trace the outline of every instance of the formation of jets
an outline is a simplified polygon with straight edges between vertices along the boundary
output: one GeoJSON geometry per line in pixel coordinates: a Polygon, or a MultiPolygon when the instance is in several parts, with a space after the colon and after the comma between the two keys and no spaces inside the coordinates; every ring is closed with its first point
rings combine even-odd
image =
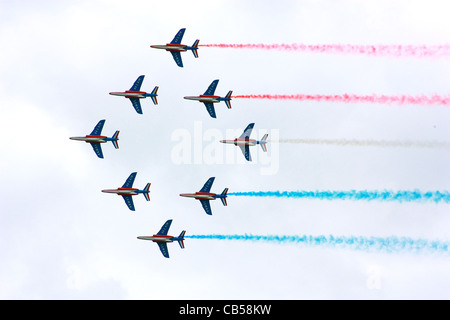
{"type": "MultiPolygon", "coordinates": [[[[109,94],[115,96],[121,96],[130,100],[135,110],[138,114],[143,114],[142,108],[140,100],[149,97],[153,101],[154,105],[158,105],[157,94],[159,87],[155,86],[153,90],[149,93],[141,90],[145,75],[140,75],[135,81],[129,90],[121,92],[110,92],[109,94]]],[[[109,193],[121,195],[130,211],[136,211],[132,197],[142,193],[146,200],[150,202],[150,188],[151,184],[147,183],[145,187],[141,190],[133,187],[137,172],[132,172],[121,187],[114,189],[108,189],[100,190],[104,193],[109,193]]],[[[210,192],[215,179],[215,177],[210,177],[199,191],[194,193],[183,193],[179,195],[182,197],[193,198],[200,201],[203,208],[207,215],[212,215],[210,200],[220,199],[223,205],[227,206],[227,196],[228,188],[226,188],[219,194],[210,192]]],[[[71,140],[82,141],[88,143],[92,146],[94,151],[99,158],[104,158],[101,144],[111,141],[115,148],[118,149],[119,131],[117,130],[112,137],[108,137],[101,134],[104,125],[107,120],[100,120],[90,134],[83,137],[70,137],[71,140]]],[[[219,80],[217,79],[212,82],[203,94],[196,96],[185,96],[184,99],[203,102],[211,118],[216,118],[216,113],[214,107],[214,103],[225,102],[228,109],[231,109],[232,92],[231,90],[223,97],[214,94],[217,87],[219,80]]],[[[181,57],[181,53],[189,50],[193,52],[195,58],[198,58],[198,48],[199,40],[196,40],[192,46],[188,46],[181,44],[182,39],[185,32],[185,28],[179,30],[173,40],[165,45],[151,45],[151,48],[163,49],[171,53],[176,63],[179,67],[183,67],[183,63],[181,57]]],[[[144,240],[150,240],[157,243],[162,254],[165,258],[169,258],[167,243],[177,241],[182,249],[184,246],[185,232],[184,229],[178,237],[167,235],[173,220],[167,220],[158,233],[151,236],[138,236],[137,239],[144,240]]],[[[249,147],[260,144],[264,152],[267,152],[266,144],[268,135],[264,135],[261,140],[249,139],[255,123],[250,123],[246,128],[241,136],[233,140],[221,140],[220,142],[239,146],[244,156],[247,161],[252,161],[249,147]]]]}

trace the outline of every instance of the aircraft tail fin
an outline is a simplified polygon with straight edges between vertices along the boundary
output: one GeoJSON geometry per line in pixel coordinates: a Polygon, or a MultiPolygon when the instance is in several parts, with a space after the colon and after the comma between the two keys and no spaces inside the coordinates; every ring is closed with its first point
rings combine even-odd
{"type": "Polygon", "coordinates": [[[180,234],[179,237],[182,240],[178,240],[178,242],[181,248],[183,249],[185,248],[184,241],[184,236],[186,232],[184,229],[180,234]]]}
{"type": "Polygon", "coordinates": [[[195,58],[198,58],[198,53],[197,49],[198,49],[199,40],[197,39],[194,43],[192,47],[196,48],[193,50],[192,51],[194,55],[195,58]]]}
{"type": "Polygon", "coordinates": [[[118,139],[116,140],[112,140],[113,146],[114,144],[115,149],[118,149],[119,148],[118,141],[119,138],[118,137],[120,132],[118,129],[113,136],[112,138],[114,139],[118,139]]]}
{"type": "Polygon", "coordinates": [[[226,206],[227,206],[227,204],[226,195],[229,189],[230,188],[225,188],[221,194],[221,195],[225,197],[220,198],[222,202],[223,205],[226,206]]]}
{"type": "Polygon", "coordinates": [[[156,105],[158,104],[157,97],[157,92],[159,88],[158,86],[154,86],[156,87],[152,90],[151,94],[151,98],[154,104],[156,105]]]}
{"type": "MultiPolygon", "coordinates": [[[[226,105],[228,109],[231,109],[231,100],[225,100],[226,105]]],[[[230,90],[225,97],[225,98],[230,99],[231,99],[231,96],[233,91],[230,90]]]]}
{"type": "Polygon", "coordinates": [[[261,142],[264,142],[260,144],[262,149],[263,149],[264,152],[267,152],[267,148],[266,144],[268,136],[268,134],[266,134],[262,137],[261,142]]]}
{"type": "Polygon", "coordinates": [[[144,189],[144,191],[147,191],[143,193],[144,196],[147,201],[150,201],[149,191],[151,184],[152,183],[147,183],[147,184],[144,189]]]}

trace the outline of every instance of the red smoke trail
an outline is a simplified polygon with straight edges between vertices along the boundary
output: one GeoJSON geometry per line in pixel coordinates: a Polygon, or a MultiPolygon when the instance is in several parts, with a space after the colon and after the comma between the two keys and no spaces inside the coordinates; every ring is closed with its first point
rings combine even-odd
{"type": "Polygon", "coordinates": [[[435,95],[428,96],[422,95],[417,96],[403,95],[375,95],[377,94],[367,95],[346,94],[338,95],[308,95],[304,94],[286,95],[277,95],[261,94],[259,95],[236,95],[231,98],[257,99],[282,100],[314,101],[321,102],[355,103],[365,103],[388,104],[406,105],[410,104],[423,105],[450,105],[450,95],[445,96],[435,95]]]}
{"type": "Polygon", "coordinates": [[[227,48],[250,49],[274,50],[291,51],[297,51],[319,53],[328,53],[333,54],[337,53],[342,54],[362,54],[374,56],[404,56],[425,57],[446,56],[450,56],[450,44],[440,45],[361,45],[339,44],[310,45],[304,44],[264,44],[261,43],[257,44],[207,44],[199,45],[199,47],[210,47],[227,48]]]}

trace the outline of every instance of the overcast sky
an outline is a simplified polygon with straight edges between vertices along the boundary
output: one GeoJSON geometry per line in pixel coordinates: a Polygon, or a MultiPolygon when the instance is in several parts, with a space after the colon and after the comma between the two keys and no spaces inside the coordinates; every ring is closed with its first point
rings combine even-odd
{"type": "Polygon", "coordinates": [[[216,177],[212,191],[219,192],[229,186],[230,192],[282,190],[450,190],[450,150],[442,148],[384,147],[362,147],[269,143],[267,154],[258,147],[252,148],[253,163],[247,163],[236,146],[220,144],[218,140],[236,138],[251,121],[256,124],[251,138],[260,138],[267,132],[270,139],[347,139],[449,141],[449,108],[444,106],[351,104],[287,101],[233,99],[230,111],[223,102],[216,105],[217,119],[211,119],[202,103],[184,100],[183,96],[202,94],[214,79],[220,79],[216,94],[223,96],[231,89],[236,94],[449,94],[450,77],[449,58],[401,58],[274,51],[200,48],[198,60],[190,52],[182,53],[184,68],[178,68],[168,52],[149,48],[152,44],[167,44],[181,27],[186,29],[182,44],[235,43],[378,44],[446,44],[450,38],[449,4],[447,0],[283,1],[93,1],[0,1],[0,181],[0,253],[0,299],[450,299],[450,256],[436,253],[389,253],[271,243],[187,239],[183,250],[175,243],[168,245],[171,259],[164,259],[156,244],[135,237],[155,234],[167,219],[174,219],[169,234],[245,234],[367,236],[395,236],[450,241],[450,204],[341,201],[229,197],[227,208],[218,201],[211,201],[213,216],[206,215],[198,201],[180,197],[179,193],[198,192],[209,177],[216,177]],[[89,134],[100,119],[107,120],[102,133],[110,137],[120,129],[119,150],[109,143],[102,146],[105,159],[98,159],[89,145],[68,138],[89,134]],[[141,189],[151,181],[150,203],[141,196],[134,196],[135,212],[129,211],[122,198],[100,190],[120,187],[134,170],[138,173],[134,185],[141,189]],[[159,85],[157,107],[149,99],[141,100],[143,115],[137,114],[128,100],[107,93],[128,90],[139,75],[146,75],[141,89],[148,92],[159,85]]]}

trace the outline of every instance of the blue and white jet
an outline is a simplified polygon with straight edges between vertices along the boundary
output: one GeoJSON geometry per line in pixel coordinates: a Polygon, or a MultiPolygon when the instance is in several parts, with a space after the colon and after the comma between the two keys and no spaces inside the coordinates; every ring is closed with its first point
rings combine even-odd
{"type": "Polygon", "coordinates": [[[214,94],[219,80],[214,80],[210,85],[203,95],[195,96],[185,96],[184,99],[191,100],[199,101],[204,103],[207,110],[209,114],[212,118],[216,118],[216,115],[213,103],[219,103],[220,101],[224,101],[228,109],[231,109],[231,100],[232,91],[229,91],[225,97],[221,97],[214,94]]]}
{"type": "Polygon", "coordinates": [[[151,45],[150,48],[163,49],[169,51],[172,55],[176,63],[179,67],[183,67],[182,57],[180,53],[189,50],[193,52],[195,58],[198,58],[198,48],[199,40],[196,40],[192,46],[188,46],[181,44],[184,33],[186,29],[182,27],[178,32],[174,38],[171,42],[164,45],[151,45]]]}
{"type": "Polygon", "coordinates": [[[240,137],[233,140],[220,140],[221,143],[229,144],[233,144],[239,146],[244,156],[247,161],[252,161],[249,147],[251,146],[260,145],[264,152],[267,152],[267,140],[268,134],[264,135],[261,140],[255,140],[250,138],[251,133],[255,123],[250,123],[246,128],[240,137]]]}
{"type": "Polygon", "coordinates": [[[110,92],[109,95],[122,96],[128,98],[131,102],[137,113],[142,114],[142,110],[140,100],[145,98],[150,97],[155,105],[158,105],[157,98],[157,92],[159,88],[158,86],[155,86],[151,93],[143,92],[145,91],[140,91],[141,86],[145,76],[139,76],[130,89],[124,92],[110,92]]]}
{"type": "Polygon", "coordinates": [[[165,258],[169,258],[169,254],[167,244],[172,242],[177,241],[182,249],[185,249],[184,242],[184,236],[187,231],[183,230],[178,237],[167,235],[172,222],[172,220],[167,220],[158,233],[151,236],[138,236],[137,239],[144,240],[150,240],[157,243],[161,252],[165,258]]]}
{"type": "Polygon", "coordinates": [[[119,140],[118,136],[120,131],[116,131],[114,135],[110,138],[106,136],[101,135],[102,130],[105,122],[105,120],[100,120],[93,130],[90,135],[86,135],[85,137],[70,137],[71,140],[84,141],[92,146],[94,151],[99,158],[104,158],[101,146],[101,143],[105,143],[111,141],[116,149],[119,149],[118,140],[119,140]]]}
{"type": "Polygon", "coordinates": [[[224,206],[227,206],[227,202],[226,200],[227,196],[228,188],[225,188],[221,194],[210,193],[210,190],[215,179],[215,177],[210,177],[199,192],[193,193],[184,193],[179,196],[197,199],[201,202],[203,208],[208,215],[212,215],[212,211],[210,205],[210,200],[221,199],[224,206]]]}
{"type": "Polygon", "coordinates": [[[133,201],[132,196],[140,194],[143,194],[146,200],[150,202],[150,195],[149,197],[150,189],[150,183],[148,183],[143,190],[141,190],[132,187],[136,176],[137,172],[132,172],[122,187],[115,189],[106,189],[101,192],[108,193],[114,193],[118,195],[122,196],[126,204],[130,210],[135,211],[135,209],[133,201]]]}

